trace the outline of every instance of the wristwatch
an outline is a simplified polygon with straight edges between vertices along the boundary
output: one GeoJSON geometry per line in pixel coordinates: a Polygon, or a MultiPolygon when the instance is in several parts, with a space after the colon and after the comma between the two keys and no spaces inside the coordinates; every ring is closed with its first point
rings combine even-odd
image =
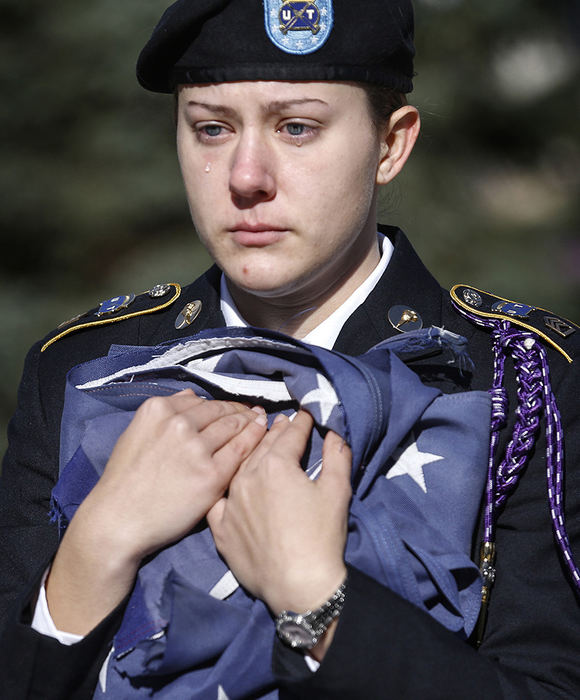
{"type": "Polygon", "coordinates": [[[295,649],[311,649],[316,645],[330,624],[340,613],[343,607],[345,599],[346,583],[346,578],[339,587],[327,601],[316,610],[310,610],[302,614],[284,610],[276,617],[276,631],[278,636],[284,644],[295,649]]]}

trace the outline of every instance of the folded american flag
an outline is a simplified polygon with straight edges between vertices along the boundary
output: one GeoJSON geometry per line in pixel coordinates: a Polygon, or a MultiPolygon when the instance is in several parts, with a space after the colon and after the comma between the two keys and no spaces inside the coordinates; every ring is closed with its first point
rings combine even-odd
{"type": "MultiPolygon", "coordinates": [[[[113,346],[107,356],[76,367],[68,374],[61,434],[61,476],[53,492],[53,513],[64,529],[103,471],[114,445],[142,402],[151,396],[171,394],[189,387],[202,396],[264,405],[271,422],[280,411],[290,415],[301,407],[312,413],[315,423],[303,469],[314,479],[320,471],[322,441],[329,428],[345,438],[353,450],[353,487],[346,560],[424,610],[461,637],[469,636],[478,616],[481,585],[478,570],[468,556],[486,475],[490,424],[490,400],[486,391],[445,395],[426,385],[396,356],[410,347],[403,336],[379,344],[357,359],[309,345],[277,333],[249,328],[209,330],[193,337],[152,347],[113,346]]],[[[204,527],[163,551],[142,566],[112,652],[103,668],[95,696],[229,699],[278,697],[269,665],[275,628],[266,606],[243,591],[217,552],[209,529],[204,527]]],[[[408,336],[416,357],[418,345],[432,353],[445,339],[445,331],[429,329],[408,336]]]]}

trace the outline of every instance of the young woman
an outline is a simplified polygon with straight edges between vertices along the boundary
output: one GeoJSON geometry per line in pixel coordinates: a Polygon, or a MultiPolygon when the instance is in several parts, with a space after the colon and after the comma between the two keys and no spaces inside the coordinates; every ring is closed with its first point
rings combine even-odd
{"type": "MultiPolygon", "coordinates": [[[[376,225],[377,188],[394,180],[409,156],[419,133],[419,114],[404,99],[413,77],[412,10],[408,2],[371,0],[361,7],[345,0],[302,2],[178,1],[167,11],[139,59],[138,76],[145,88],[177,95],[177,150],[195,228],[218,266],[178,294],[171,285],[136,299],[114,299],[50,335],[30,352],[2,476],[3,590],[26,595],[11,607],[2,640],[3,670],[0,675],[7,697],[92,697],[107,655],[141,563],[207,520],[222,556],[244,587],[267,604],[272,613],[314,611],[328,601],[338,614],[310,652],[318,668],[277,639],[273,648],[273,671],[283,697],[577,698],[580,680],[575,651],[580,639],[580,619],[572,565],[563,571],[580,533],[578,518],[555,530],[568,547],[555,547],[543,474],[565,442],[567,513],[578,514],[578,379],[569,362],[576,350],[577,328],[563,319],[465,287],[458,288],[454,304],[421,263],[401,231],[376,225]],[[502,463],[505,445],[530,412],[537,427],[546,406],[546,429],[528,431],[526,447],[507,445],[528,467],[515,492],[489,493],[485,521],[473,541],[486,538],[486,592],[495,578],[482,643],[478,650],[360,571],[344,565],[351,453],[332,432],[325,441],[324,463],[333,466],[314,484],[297,467],[313,423],[305,412],[266,429],[263,414],[238,403],[203,400],[189,391],[145,403],[118,442],[101,479],[79,508],[57,550],[57,530],[45,523],[50,493],[58,476],[59,434],[66,372],[76,365],[107,354],[112,345],[155,345],[209,328],[247,324],[279,331],[303,340],[354,355],[407,328],[437,326],[467,336],[475,369],[461,374],[440,354],[413,365],[420,378],[446,392],[494,387],[501,396],[499,360],[494,364],[492,331],[516,357],[516,373],[534,376],[530,390],[517,383],[508,363],[506,386],[511,400],[531,402],[505,430],[496,457],[502,463]],[[547,348],[565,438],[560,440],[543,345],[547,348]]],[[[232,694],[220,685],[215,697],[232,694]]]]}

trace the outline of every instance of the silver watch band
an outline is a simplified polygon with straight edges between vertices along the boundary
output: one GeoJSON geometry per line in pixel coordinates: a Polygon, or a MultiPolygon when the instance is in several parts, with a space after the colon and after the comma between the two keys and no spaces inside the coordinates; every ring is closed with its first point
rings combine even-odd
{"type": "Polygon", "coordinates": [[[279,637],[285,644],[293,648],[308,649],[314,647],[334,619],[339,616],[344,604],[346,592],[346,578],[328,600],[315,610],[310,610],[302,614],[284,610],[276,617],[276,630],[279,637]]]}

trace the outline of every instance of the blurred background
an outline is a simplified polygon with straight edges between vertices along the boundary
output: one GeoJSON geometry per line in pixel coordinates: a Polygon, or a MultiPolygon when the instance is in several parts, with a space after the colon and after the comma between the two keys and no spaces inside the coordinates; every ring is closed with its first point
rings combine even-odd
{"type": "MultiPolygon", "coordinates": [[[[28,0],[0,0],[1,31],[0,58],[1,96],[0,313],[3,327],[0,348],[0,452],[5,448],[5,426],[12,411],[26,348],[58,323],[112,296],[149,289],[155,282],[193,280],[209,263],[192,230],[175,159],[171,98],[143,92],[134,79],[135,59],[166,4],[165,0],[99,0],[95,2],[28,0]]],[[[415,0],[417,23],[416,89],[410,100],[422,110],[423,134],[409,165],[396,183],[383,193],[380,221],[401,225],[444,286],[464,281],[512,299],[547,308],[580,322],[580,3],[576,0],[415,0]]]]}

